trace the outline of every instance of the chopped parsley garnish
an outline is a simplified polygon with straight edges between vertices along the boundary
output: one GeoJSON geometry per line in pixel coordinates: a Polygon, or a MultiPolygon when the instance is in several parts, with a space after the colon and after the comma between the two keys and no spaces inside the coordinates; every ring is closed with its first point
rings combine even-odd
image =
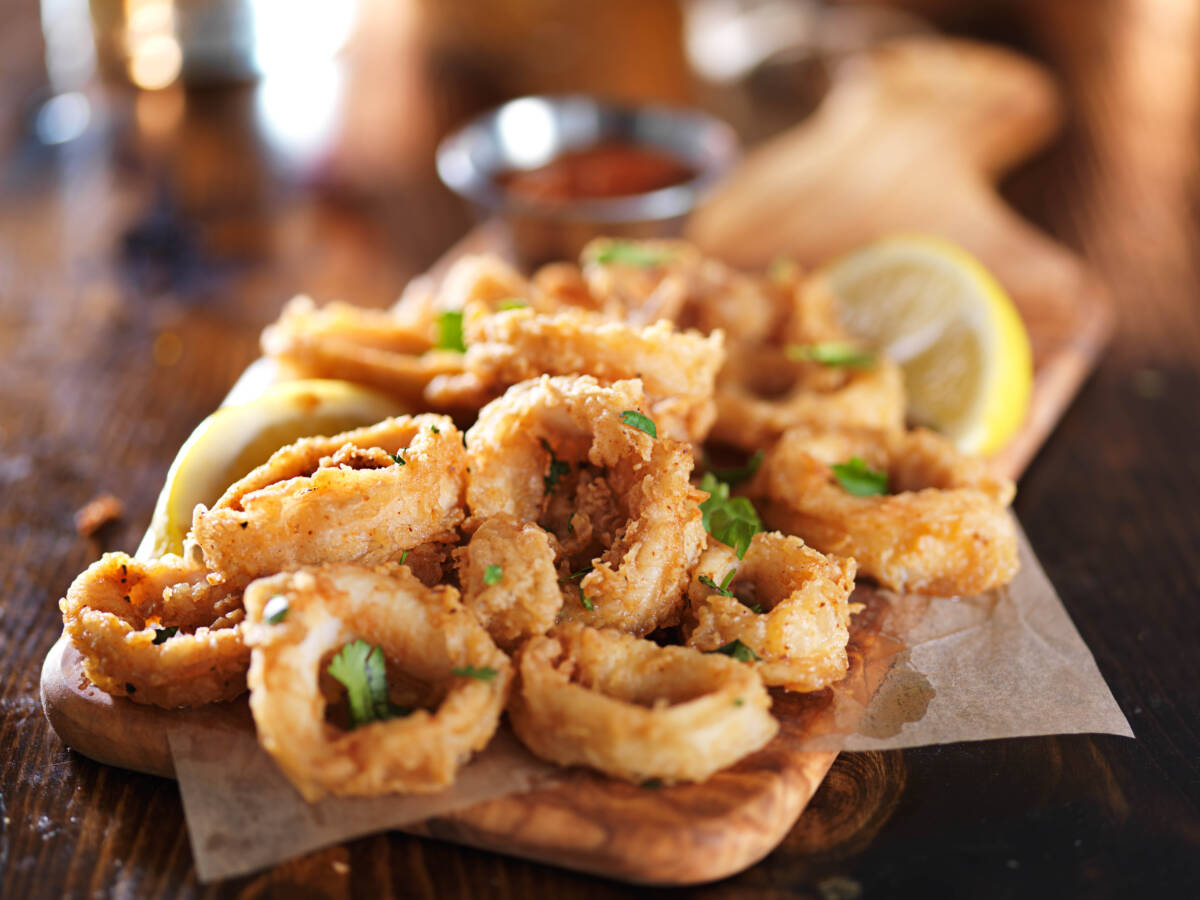
{"type": "Polygon", "coordinates": [[[499,301],[496,306],[496,311],[505,311],[522,308],[526,307],[526,303],[522,300],[514,297],[515,298],[507,298],[499,301]]]}
{"type": "Polygon", "coordinates": [[[155,634],[152,643],[155,645],[161,645],[178,633],[178,626],[170,626],[163,628],[154,628],[155,634]]]}
{"type": "Polygon", "coordinates": [[[754,604],[743,604],[751,611],[757,614],[764,614],[764,609],[762,605],[756,603],[754,604]]]}
{"type": "Polygon", "coordinates": [[[580,588],[580,596],[581,604],[585,610],[592,611],[595,609],[595,604],[593,600],[586,595],[582,588],[580,588]]]}
{"type": "Polygon", "coordinates": [[[866,368],[875,365],[876,361],[875,355],[849,342],[836,341],[808,344],[790,345],[785,349],[789,359],[797,361],[808,361],[827,366],[858,368],[866,368]]]}
{"type": "Polygon", "coordinates": [[[655,423],[648,417],[641,413],[635,410],[626,410],[622,412],[620,417],[623,424],[638,429],[653,438],[657,438],[657,431],[655,423]]]}
{"type": "Polygon", "coordinates": [[[708,653],[720,653],[731,657],[742,662],[750,662],[760,660],[757,655],[749,646],[736,639],[727,644],[714,650],[706,651],[708,653]]]}
{"type": "Polygon", "coordinates": [[[487,566],[484,573],[483,578],[484,583],[490,586],[498,584],[502,580],[503,574],[503,570],[501,566],[493,564],[487,566]]]}
{"type": "Polygon", "coordinates": [[[440,434],[440,430],[438,426],[431,424],[428,429],[434,434],[440,434]]]}
{"type": "Polygon", "coordinates": [[[841,486],[852,495],[862,497],[884,494],[888,493],[888,473],[870,469],[862,458],[856,456],[851,458],[848,462],[835,464],[831,467],[835,477],[841,486]]]}
{"type": "Polygon", "coordinates": [[[570,463],[557,459],[552,448],[546,439],[542,438],[540,442],[542,446],[550,456],[550,461],[547,473],[543,478],[545,492],[549,494],[554,492],[561,478],[570,473],[570,463]]]}
{"type": "Polygon", "coordinates": [[[487,666],[478,667],[471,665],[451,669],[453,675],[473,678],[478,680],[490,682],[495,678],[498,673],[497,669],[487,666]]]}
{"type": "Polygon", "coordinates": [[[639,243],[628,241],[612,241],[592,258],[595,263],[610,264],[614,263],[642,267],[653,267],[669,261],[675,254],[672,250],[648,247],[639,243]]]}
{"type": "Polygon", "coordinates": [[[405,565],[407,558],[409,554],[409,550],[405,549],[402,553],[398,563],[401,565],[405,565]]]}
{"type": "Polygon", "coordinates": [[[740,707],[744,705],[744,698],[740,697],[736,697],[733,702],[734,707],[740,707]]]}
{"type": "Polygon", "coordinates": [[[760,467],[764,457],[764,451],[760,449],[751,456],[744,465],[739,467],[723,468],[710,467],[709,471],[719,480],[730,485],[736,485],[748,480],[755,475],[760,467]]]}
{"type": "Polygon", "coordinates": [[[386,673],[386,664],[381,647],[371,645],[360,639],[348,643],[335,655],[327,669],[328,673],[345,687],[350,716],[351,729],[373,722],[408,715],[411,710],[393,705],[389,700],[386,673]]]}
{"type": "Polygon", "coordinates": [[[710,471],[702,478],[700,489],[709,493],[710,497],[700,504],[703,526],[712,537],[734,549],[739,560],[744,557],[754,535],[762,531],[762,523],[752,503],[745,497],[729,497],[729,484],[719,481],[710,471]]]}
{"type": "Polygon", "coordinates": [[[579,581],[593,570],[595,566],[590,566],[573,573],[566,578],[560,579],[561,582],[566,582],[579,581]]]}
{"type": "Polygon", "coordinates": [[[446,311],[439,314],[436,320],[437,334],[435,345],[436,349],[460,352],[465,352],[466,348],[463,331],[463,311],[446,311]]]}
{"type": "Polygon", "coordinates": [[[719,585],[710,577],[706,575],[700,576],[698,580],[703,584],[707,586],[715,592],[726,597],[733,597],[733,592],[728,588],[736,573],[736,568],[730,570],[719,585]]]}
{"type": "Polygon", "coordinates": [[[408,464],[403,454],[404,450],[400,449],[396,454],[388,454],[393,460],[395,464],[402,466],[408,464]]]}
{"type": "Polygon", "coordinates": [[[263,608],[263,620],[270,624],[277,624],[284,621],[290,609],[289,603],[286,597],[280,593],[269,598],[263,608]]]}

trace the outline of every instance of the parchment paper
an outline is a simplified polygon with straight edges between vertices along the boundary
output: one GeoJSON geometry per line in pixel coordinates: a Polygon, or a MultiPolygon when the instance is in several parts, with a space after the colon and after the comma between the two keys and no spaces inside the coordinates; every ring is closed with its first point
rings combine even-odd
{"type": "MultiPolygon", "coordinates": [[[[1066,733],[1134,734],[1022,533],[1020,574],[1008,588],[966,599],[931,599],[885,595],[886,611],[879,639],[865,666],[838,689],[818,728],[799,745],[806,750],[879,750],[960,741],[1066,733]],[[879,670],[890,666],[880,685],[879,670]]],[[[406,826],[496,797],[545,785],[562,776],[559,770],[534,758],[503,727],[486,750],[461,771],[455,786],[441,794],[329,800],[307,805],[258,746],[249,721],[242,728],[201,731],[176,729],[169,736],[199,879],[209,881],[244,874],[352,837],[406,826]]]]}

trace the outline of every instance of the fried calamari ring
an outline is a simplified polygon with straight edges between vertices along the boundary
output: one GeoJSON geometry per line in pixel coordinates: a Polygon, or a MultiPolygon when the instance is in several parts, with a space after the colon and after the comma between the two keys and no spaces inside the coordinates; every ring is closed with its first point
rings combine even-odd
{"type": "Polygon", "coordinates": [[[528,637],[544,633],[552,627],[564,602],[554,562],[555,553],[549,533],[533,523],[522,523],[510,515],[502,513],[486,520],[476,529],[467,546],[456,551],[464,604],[472,611],[501,648],[510,651],[528,637]]]}
{"type": "Polygon", "coordinates": [[[304,797],[311,802],[326,794],[367,795],[396,791],[430,793],[451,784],[459,767],[492,738],[507,698],[512,672],[512,664],[459,601],[457,591],[450,587],[426,588],[401,565],[373,569],[333,563],[258,580],[246,590],[247,642],[253,649],[249,674],[250,704],[261,743],[304,797]],[[390,701],[417,709],[405,716],[375,721],[346,732],[326,720],[327,700],[320,683],[331,656],[356,638],[381,647],[387,663],[390,701]],[[276,595],[285,598],[287,612],[275,622],[264,620],[265,605],[276,595]],[[487,677],[458,674],[469,670],[487,677]]]}
{"type": "Polygon", "coordinates": [[[558,549],[557,563],[567,597],[563,617],[641,634],[678,621],[688,576],[706,541],[698,503],[705,496],[689,484],[693,461],[687,446],[663,437],[654,438],[623,419],[623,413],[641,413],[646,403],[639,381],[629,380],[603,386],[587,375],[575,378],[545,376],[510,387],[504,396],[486,406],[467,435],[470,464],[466,501],[473,517],[481,519],[507,512],[520,522],[536,522],[554,535],[558,549]]]}
{"type": "Polygon", "coordinates": [[[274,453],[268,461],[231,486],[210,510],[198,505],[193,517],[192,535],[209,569],[242,586],[254,577],[323,562],[382,563],[454,529],[462,520],[467,461],[459,432],[448,417],[428,414],[400,417],[334,436],[304,439],[274,453]]]}
{"type": "Polygon", "coordinates": [[[434,334],[432,321],[399,317],[391,313],[334,302],[319,308],[307,296],[298,296],[287,303],[276,322],[264,330],[261,343],[264,353],[289,365],[308,377],[336,378],[376,387],[416,405],[422,403],[422,391],[432,378],[462,372],[462,353],[434,349],[434,334]]]}
{"type": "Polygon", "coordinates": [[[166,708],[195,706],[232,699],[245,691],[249,651],[243,642],[240,592],[207,583],[205,570],[175,555],[148,561],[135,559],[123,553],[107,553],[77,577],[60,603],[65,632],[82,655],[85,674],[94,685],[112,695],[166,708]]]}
{"type": "Polygon", "coordinates": [[[665,646],[617,632],[567,623],[546,636],[532,638],[517,655],[519,681],[508,710],[516,736],[535,754],[560,765],[585,765],[619,778],[639,782],[654,778],[666,782],[701,781],[767,744],[778,729],[778,722],[770,715],[770,698],[755,670],[720,654],[703,654],[687,647],[665,646]]]}
{"type": "Polygon", "coordinates": [[[767,525],[796,535],[823,552],[855,558],[860,571],[892,590],[941,596],[975,594],[1009,582],[1019,568],[1015,524],[1005,508],[1014,493],[1013,483],[990,474],[983,462],[961,457],[946,440],[924,429],[904,434],[884,431],[821,431],[798,429],[787,432],[769,452],[748,492],[766,501],[757,504],[767,525]],[[891,495],[853,496],[839,483],[831,466],[858,457],[872,470],[887,472],[891,495]]]}
{"type": "Polygon", "coordinates": [[[727,362],[718,376],[715,393],[716,419],[709,437],[715,441],[751,451],[770,444],[791,427],[810,426],[825,428],[859,427],[900,429],[904,426],[905,396],[900,368],[886,359],[878,359],[870,367],[858,369],[825,367],[817,363],[790,359],[784,347],[747,345],[730,348],[727,362]]]}
{"type": "Polygon", "coordinates": [[[755,535],[740,563],[732,549],[712,540],[696,568],[689,589],[690,611],[684,622],[687,645],[708,653],[740,640],[758,659],[754,664],[765,684],[782,686],[794,691],[816,691],[843,678],[848,666],[846,647],[849,637],[849,596],[854,587],[855,561],[825,555],[806,546],[800,538],[764,532],[755,535]]]}
{"type": "Polygon", "coordinates": [[[466,340],[465,375],[433,379],[426,393],[428,401],[440,406],[461,406],[499,396],[508,386],[542,375],[590,375],[605,383],[639,377],[650,400],[650,411],[661,432],[677,439],[698,442],[705,437],[716,415],[712,397],[716,376],[724,359],[723,336],[718,333],[705,337],[695,332],[680,332],[665,320],[643,328],[613,321],[582,310],[567,310],[554,315],[540,315],[526,308],[496,313],[470,312],[465,323],[466,340]]]}
{"type": "Polygon", "coordinates": [[[610,317],[641,326],[662,319],[705,333],[722,330],[731,342],[761,342],[769,339],[777,322],[776,308],[755,278],[740,272],[715,259],[703,256],[695,246],[683,241],[631,241],[598,238],[589,243],[581,253],[583,277],[598,308],[610,317]]]}

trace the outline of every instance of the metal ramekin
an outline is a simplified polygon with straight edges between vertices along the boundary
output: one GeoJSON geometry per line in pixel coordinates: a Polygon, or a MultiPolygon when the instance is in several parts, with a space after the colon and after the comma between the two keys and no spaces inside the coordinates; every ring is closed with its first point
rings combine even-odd
{"type": "Polygon", "coordinates": [[[503,219],[510,226],[513,248],[520,262],[530,266],[556,259],[575,259],[589,239],[602,235],[642,238],[677,236],[687,216],[708,189],[738,158],[738,140],[730,126],[702,112],[680,108],[622,105],[583,95],[546,95],[519,98],[481,115],[443,141],[437,151],[437,168],[442,181],[485,215],[503,219]],[[552,204],[538,203],[505,190],[494,178],[501,172],[540,167],[562,153],[613,140],[665,151],[693,169],[698,174],[688,182],[628,197],[583,199],[552,204]]]}

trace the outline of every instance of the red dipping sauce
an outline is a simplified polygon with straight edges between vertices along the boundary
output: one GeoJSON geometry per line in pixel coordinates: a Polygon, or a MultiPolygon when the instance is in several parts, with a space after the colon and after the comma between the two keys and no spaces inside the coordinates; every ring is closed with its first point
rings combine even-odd
{"type": "Polygon", "coordinates": [[[613,142],[599,144],[585,149],[566,152],[539,168],[510,170],[495,175],[496,183],[511,193],[528,200],[551,204],[583,199],[617,198],[641,194],[669,187],[692,180],[698,173],[678,159],[660,151],[637,145],[613,142]]]}

